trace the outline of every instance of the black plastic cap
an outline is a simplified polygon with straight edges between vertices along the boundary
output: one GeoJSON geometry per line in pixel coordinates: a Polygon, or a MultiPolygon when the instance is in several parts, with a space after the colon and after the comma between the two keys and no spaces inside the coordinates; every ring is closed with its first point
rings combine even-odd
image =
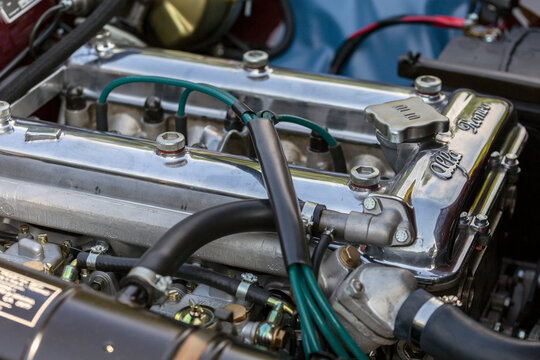
{"type": "Polygon", "coordinates": [[[328,152],[329,147],[327,142],[317,133],[313,131],[312,130],[310,137],[309,145],[309,149],[313,152],[320,153],[328,152]]]}
{"type": "Polygon", "coordinates": [[[144,106],[144,122],[154,124],[162,122],[164,113],[161,103],[161,99],[157,97],[151,96],[146,99],[144,106]]]}
{"type": "Polygon", "coordinates": [[[83,94],[83,88],[80,86],[71,86],[67,89],[66,96],[66,106],[67,110],[83,110],[86,106],[86,101],[83,94]]]}

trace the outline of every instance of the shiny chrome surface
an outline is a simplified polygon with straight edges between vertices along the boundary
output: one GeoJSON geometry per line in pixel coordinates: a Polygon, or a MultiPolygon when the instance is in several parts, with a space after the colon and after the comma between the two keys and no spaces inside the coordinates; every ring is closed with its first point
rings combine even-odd
{"type": "MultiPolygon", "coordinates": [[[[265,198],[266,194],[258,164],[250,159],[188,148],[182,156],[170,158],[159,155],[154,142],[67,128],[45,123],[18,119],[13,125],[15,131],[0,136],[0,215],[39,225],[148,247],[173,225],[190,214],[218,204],[245,198],[265,198]],[[29,130],[34,140],[37,135],[40,140],[27,141],[29,130]],[[50,133],[61,135],[49,138],[50,133]]],[[[245,234],[230,240],[219,241],[201,250],[195,257],[271,273],[285,274],[278,241],[274,235],[257,234],[257,236],[245,234]],[[247,259],[253,259],[251,267],[247,259]]],[[[292,173],[299,198],[326,204],[329,209],[346,212],[362,209],[362,199],[348,187],[348,176],[293,168],[292,173]]]]}
{"type": "MultiPolygon", "coordinates": [[[[503,100],[478,97],[469,91],[457,92],[445,112],[451,122],[449,132],[438,135],[437,140],[439,147],[420,150],[412,162],[399,175],[390,193],[403,199],[414,208],[417,228],[417,239],[413,245],[396,248],[380,248],[369,246],[365,249],[366,260],[407,268],[412,271],[420,282],[430,285],[445,283],[455,280],[463,269],[474,245],[476,234],[465,231],[456,232],[459,215],[463,208],[467,209],[471,204],[466,202],[467,196],[472,193],[473,186],[485,181],[478,195],[480,203],[493,202],[503,187],[503,182],[492,183],[491,176],[482,176],[486,159],[492,150],[507,151],[520,151],[526,139],[518,124],[511,124],[509,116],[512,107],[503,100]],[[431,168],[431,164],[438,161],[441,152],[451,150],[460,154],[459,168],[448,178],[442,178],[436,175],[431,168]],[[460,129],[457,125],[461,119],[470,119],[481,104],[489,104],[490,110],[476,133],[460,129]],[[502,135],[508,145],[501,149],[494,149],[495,140],[502,135]],[[485,192],[491,192],[493,196],[488,196],[485,192]],[[454,252],[449,251],[453,246],[454,252]]],[[[471,210],[473,215],[479,211],[476,207],[471,210]]],[[[483,210],[489,215],[489,206],[483,210]]],[[[450,160],[445,160],[446,164],[450,166],[450,160]]]]}
{"type": "MultiPolygon", "coordinates": [[[[270,109],[277,113],[289,113],[308,118],[323,126],[327,126],[332,134],[339,138],[355,142],[376,143],[373,128],[364,121],[364,108],[369,105],[415,96],[414,90],[410,89],[353,80],[344,78],[301,73],[272,67],[264,78],[252,78],[240,62],[220,59],[181,52],[153,49],[117,48],[114,55],[107,59],[100,59],[92,48],[83,47],[72,56],[67,65],[65,82],[84,85],[86,96],[96,99],[101,91],[109,82],[123,76],[134,75],[151,75],[175,78],[211,84],[229,91],[255,109],[270,109]]],[[[134,105],[142,105],[146,96],[152,94],[161,98],[165,109],[175,112],[181,89],[162,85],[132,84],[117,89],[111,95],[109,100],[134,105]]],[[[186,111],[188,115],[201,116],[224,119],[226,108],[220,103],[204,95],[193,93],[190,97],[186,111]]],[[[280,127],[299,129],[289,124],[280,124],[280,127]]]]}

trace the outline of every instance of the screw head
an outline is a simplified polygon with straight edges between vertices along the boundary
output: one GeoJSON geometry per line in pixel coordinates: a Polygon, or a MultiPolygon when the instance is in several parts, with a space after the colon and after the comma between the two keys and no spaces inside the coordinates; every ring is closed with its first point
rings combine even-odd
{"type": "Polygon", "coordinates": [[[394,236],[395,240],[399,243],[404,243],[408,241],[409,239],[409,234],[407,230],[403,229],[398,229],[395,234],[394,236]]]}
{"type": "Polygon", "coordinates": [[[380,181],[380,171],[376,167],[365,165],[360,165],[352,168],[350,172],[350,179],[352,184],[358,187],[366,188],[370,187],[374,187],[378,185],[380,181]]]}
{"type": "Polygon", "coordinates": [[[519,163],[517,155],[512,153],[509,153],[505,155],[502,162],[505,167],[510,168],[514,168],[519,165],[519,163]]]}
{"type": "Polygon", "coordinates": [[[428,75],[423,75],[416,78],[414,84],[416,91],[423,94],[428,94],[432,95],[437,94],[441,91],[442,87],[442,80],[436,76],[428,75]]]}
{"type": "Polygon", "coordinates": [[[490,158],[489,159],[490,163],[495,164],[499,163],[501,160],[501,154],[497,151],[495,151],[490,154],[490,158]]]}
{"type": "Polygon", "coordinates": [[[21,234],[28,234],[29,232],[29,226],[27,224],[24,224],[20,225],[20,230],[21,234]]]}
{"type": "Polygon", "coordinates": [[[185,147],[185,138],[183,134],[176,132],[166,132],[159,135],[156,140],[156,146],[159,151],[165,153],[174,153],[181,152],[185,147]]]}
{"type": "Polygon", "coordinates": [[[258,278],[255,274],[249,273],[242,273],[241,276],[242,281],[252,284],[254,284],[258,282],[258,278]]]}
{"type": "Polygon", "coordinates": [[[93,253],[98,254],[102,254],[108,251],[109,247],[110,246],[106,243],[102,241],[98,241],[95,245],[90,248],[90,251],[93,253]]]}
{"type": "Polygon", "coordinates": [[[375,209],[377,205],[376,202],[376,200],[371,197],[368,197],[364,199],[363,203],[364,209],[370,211],[375,209]]]}
{"type": "Polygon", "coordinates": [[[244,67],[249,68],[262,68],[268,65],[269,58],[268,53],[260,50],[251,50],[243,53],[243,63],[244,67]]]}
{"type": "Polygon", "coordinates": [[[489,226],[489,222],[488,217],[484,214],[479,214],[475,216],[474,221],[474,225],[480,228],[485,228],[489,226]]]}
{"type": "Polygon", "coordinates": [[[177,289],[170,289],[168,292],[168,296],[167,298],[168,302],[172,303],[176,303],[179,302],[180,298],[180,291],[177,289]]]}
{"type": "Polygon", "coordinates": [[[3,123],[4,123],[10,120],[11,118],[11,108],[9,103],[4,101],[0,101],[0,122],[3,123]]]}
{"type": "Polygon", "coordinates": [[[350,281],[348,286],[347,289],[351,297],[357,298],[361,297],[364,289],[364,287],[360,280],[356,279],[354,279],[350,281]]]}
{"type": "Polygon", "coordinates": [[[41,233],[43,234],[38,234],[37,239],[38,243],[42,244],[43,245],[47,243],[48,242],[48,238],[47,234],[41,233]]]}
{"type": "Polygon", "coordinates": [[[461,224],[468,224],[470,220],[470,218],[467,212],[466,213],[465,211],[460,214],[459,220],[461,224]]]}

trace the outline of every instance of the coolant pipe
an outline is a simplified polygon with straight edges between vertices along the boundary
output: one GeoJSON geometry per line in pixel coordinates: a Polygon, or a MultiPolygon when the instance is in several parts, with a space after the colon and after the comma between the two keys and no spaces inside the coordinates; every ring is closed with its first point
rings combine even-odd
{"type": "Polygon", "coordinates": [[[436,359],[445,360],[459,359],[466,360],[491,360],[495,359],[516,360],[540,359],[540,341],[526,341],[502,335],[479,324],[453,305],[445,303],[422,289],[418,289],[409,296],[400,309],[395,322],[395,334],[398,339],[404,340],[417,346],[436,359]]]}

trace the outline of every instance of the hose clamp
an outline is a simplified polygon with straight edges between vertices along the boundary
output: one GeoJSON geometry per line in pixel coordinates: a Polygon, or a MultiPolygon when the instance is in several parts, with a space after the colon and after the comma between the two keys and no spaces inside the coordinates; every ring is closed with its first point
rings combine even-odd
{"type": "Polygon", "coordinates": [[[237,288],[236,295],[235,295],[237,299],[244,300],[246,299],[246,296],[249,289],[252,284],[251,284],[247,282],[240,282],[239,286],[237,288]]]}
{"type": "Polygon", "coordinates": [[[96,266],[97,258],[100,254],[96,253],[89,253],[86,260],[86,267],[91,270],[96,270],[96,266]]]}
{"type": "Polygon", "coordinates": [[[167,290],[172,283],[172,280],[170,276],[162,276],[147,268],[138,266],[134,268],[129,272],[128,277],[134,277],[147,284],[154,290],[154,294],[155,298],[160,299],[164,298],[168,294],[167,290]]]}
{"type": "Polygon", "coordinates": [[[432,297],[422,305],[415,315],[413,319],[410,335],[410,340],[413,345],[420,346],[420,342],[422,333],[430,318],[437,309],[446,303],[435,297],[432,297]]]}

